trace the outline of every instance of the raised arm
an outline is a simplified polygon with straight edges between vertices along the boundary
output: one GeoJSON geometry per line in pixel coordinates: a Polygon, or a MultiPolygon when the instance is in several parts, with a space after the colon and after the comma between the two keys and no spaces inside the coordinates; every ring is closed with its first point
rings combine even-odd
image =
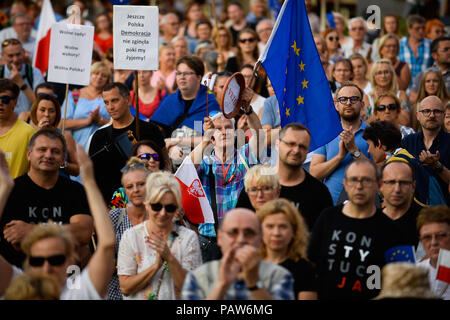
{"type": "Polygon", "coordinates": [[[81,168],[81,173],[90,209],[92,215],[97,236],[97,248],[90,260],[87,267],[90,278],[99,295],[103,298],[107,292],[107,286],[111,278],[114,268],[114,256],[116,239],[111,220],[110,220],[107,208],[100,191],[95,181],[92,161],[81,146],[77,145],[78,162],[81,168]]]}
{"type": "Polygon", "coordinates": [[[252,97],[254,93],[250,88],[246,88],[243,94],[244,106],[244,110],[246,114],[249,127],[252,131],[252,136],[250,140],[250,149],[259,159],[265,147],[265,135],[263,134],[261,135],[263,129],[260,120],[258,116],[252,109],[250,102],[252,97]]]}
{"type": "MultiPolygon", "coordinates": [[[[9,196],[14,186],[14,181],[10,174],[9,169],[4,152],[0,150],[0,221],[9,196]]],[[[4,295],[4,293],[9,285],[10,284],[13,272],[12,266],[0,255],[0,297],[4,295]]]]}
{"type": "Polygon", "coordinates": [[[209,117],[205,117],[204,120],[203,128],[204,134],[202,141],[198,144],[190,154],[191,159],[196,169],[199,166],[202,160],[204,151],[209,144],[211,144],[211,138],[214,132],[214,126],[213,122],[209,117]]]}

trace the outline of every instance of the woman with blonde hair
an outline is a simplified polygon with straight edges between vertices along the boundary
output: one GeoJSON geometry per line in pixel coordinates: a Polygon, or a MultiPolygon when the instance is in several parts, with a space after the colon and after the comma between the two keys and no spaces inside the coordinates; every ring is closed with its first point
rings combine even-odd
{"type": "Polygon", "coordinates": [[[366,115],[365,120],[369,120],[373,114],[375,100],[382,94],[389,92],[393,92],[401,101],[401,110],[399,116],[399,123],[403,125],[408,126],[410,122],[410,114],[408,102],[408,98],[405,92],[399,89],[396,74],[389,59],[382,59],[373,63],[369,78],[372,87],[372,91],[369,95],[369,104],[366,108],[366,115]]]}
{"type": "Polygon", "coordinates": [[[171,300],[179,298],[186,273],[198,267],[202,263],[201,254],[198,238],[195,232],[175,223],[175,218],[182,208],[181,201],[181,192],[178,180],[170,172],[160,171],[149,175],[146,182],[146,194],[144,203],[149,219],[125,231],[120,242],[117,265],[117,273],[119,278],[120,288],[125,299],[142,300],[171,300]]]}
{"type": "Polygon", "coordinates": [[[276,263],[284,267],[291,272],[294,278],[294,289],[296,297],[300,300],[317,300],[317,275],[313,266],[307,259],[307,252],[309,232],[303,218],[291,202],[285,199],[275,199],[264,204],[256,213],[261,223],[263,242],[260,253],[261,257],[266,261],[276,263]]]}
{"type": "Polygon", "coordinates": [[[379,41],[378,54],[381,59],[386,59],[390,60],[396,74],[399,88],[401,90],[407,90],[412,79],[410,69],[408,64],[398,59],[399,49],[400,49],[399,38],[394,34],[385,34],[379,41]]]}
{"type": "Polygon", "coordinates": [[[422,77],[418,92],[417,102],[412,111],[412,127],[416,130],[418,130],[419,124],[416,115],[416,111],[419,110],[420,102],[428,96],[435,95],[442,101],[444,106],[448,103],[450,99],[450,95],[446,88],[443,76],[439,70],[435,68],[430,68],[425,71],[422,77]]]}
{"type": "Polygon", "coordinates": [[[159,69],[153,72],[152,76],[150,81],[151,87],[166,91],[170,94],[176,91],[175,87],[176,61],[175,48],[171,45],[167,45],[159,47],[159,69]]]}
{"type": "Polygon", "coordinates": [[[236,55],[237,55],[237,48],[232,46],[233,40],[232,34],[228,28],[224,24],[220,24],[213,28],[211,39],[218,53],[217,63],[218,65],[218,72],[227,71],[233,73],[238,71],[238,67],[236,55]]]}
{"type": "Polygon", "coordinates": [[[362,55],[358,54],[354,54],[349,58],[352,64],[353,70],[353,77],[352,81],[358,85],[362,89],[366,95],[370,94],[371,90],[371,84],[368,79],[367,75],[369,68],[368,62],[362,55]]]}

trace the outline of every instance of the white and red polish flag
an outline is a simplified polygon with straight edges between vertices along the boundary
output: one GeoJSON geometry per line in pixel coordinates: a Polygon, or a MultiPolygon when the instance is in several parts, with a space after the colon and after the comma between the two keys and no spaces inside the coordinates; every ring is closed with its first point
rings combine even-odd
{"type": "Polygon", "coordinates": [[[436,279],[447,283],[450,283],[450,251],[441,248],[439,252],[437,267],[437,274],[436,279]]]}
{"type": "Polygon", "coordinates": [[[195,167],[189,155],[187,156],[182,163],[176,172],[175,175],[180,184],[182,197],[182,204],[185,214],[189,221],[196,224],[201,223],[214,223],[214,216],[209,202],[199,178],[195,167]]]}
{"type": "Polygon", "coordinates": [[[37,33],[36,40],[35,51],[33,57],[33,66],[37,68],[44,74],[48,68],[49,60],[50,39],[51,29],[52,25],[57,22],[56,21],[53,9],[50,0],[44,0],[40,15],[40,19],[37,33]]]}

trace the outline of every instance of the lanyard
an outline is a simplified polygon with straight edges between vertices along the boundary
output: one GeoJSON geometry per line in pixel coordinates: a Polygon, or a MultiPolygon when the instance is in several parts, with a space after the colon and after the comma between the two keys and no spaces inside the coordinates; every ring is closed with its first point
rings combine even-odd
{"type": "Polygon", "coordinates": [[[223,163],[221,163],[222,167],[223,175],[223,180],[222,184],[225,185],[231,182],[234,178],[235,177],[235,173],[231,174],[233,175],[228,179],[226,179],[226,178],[228,174],[229,169],[232,163],[233,162],[230,162],[227,167],[226,170],[223,163]]]}

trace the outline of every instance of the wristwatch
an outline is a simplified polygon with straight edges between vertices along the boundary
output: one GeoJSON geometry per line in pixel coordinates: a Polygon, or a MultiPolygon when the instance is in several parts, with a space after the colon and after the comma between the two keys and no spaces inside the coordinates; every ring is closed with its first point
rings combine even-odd
{"type": "Polygon", "coordinates": [[[248,287],[249,292],[250,291],[253,291],[263,288],[263,283],[260,279],[259,281],[257,281],[255,285],[251,287],[248,287]]]}
{"type": "Polygon", "coordinates": [[[351,154],[354,159],[356,159],[360,158],[361,154],[359,150],[356,150],[355,152],[351,154]]]}
{"type": "Polygon", "coordinates": [[[27,85],[25,82],[20,88],[21,91],[23,91],[27,89],[27,85]]]}

